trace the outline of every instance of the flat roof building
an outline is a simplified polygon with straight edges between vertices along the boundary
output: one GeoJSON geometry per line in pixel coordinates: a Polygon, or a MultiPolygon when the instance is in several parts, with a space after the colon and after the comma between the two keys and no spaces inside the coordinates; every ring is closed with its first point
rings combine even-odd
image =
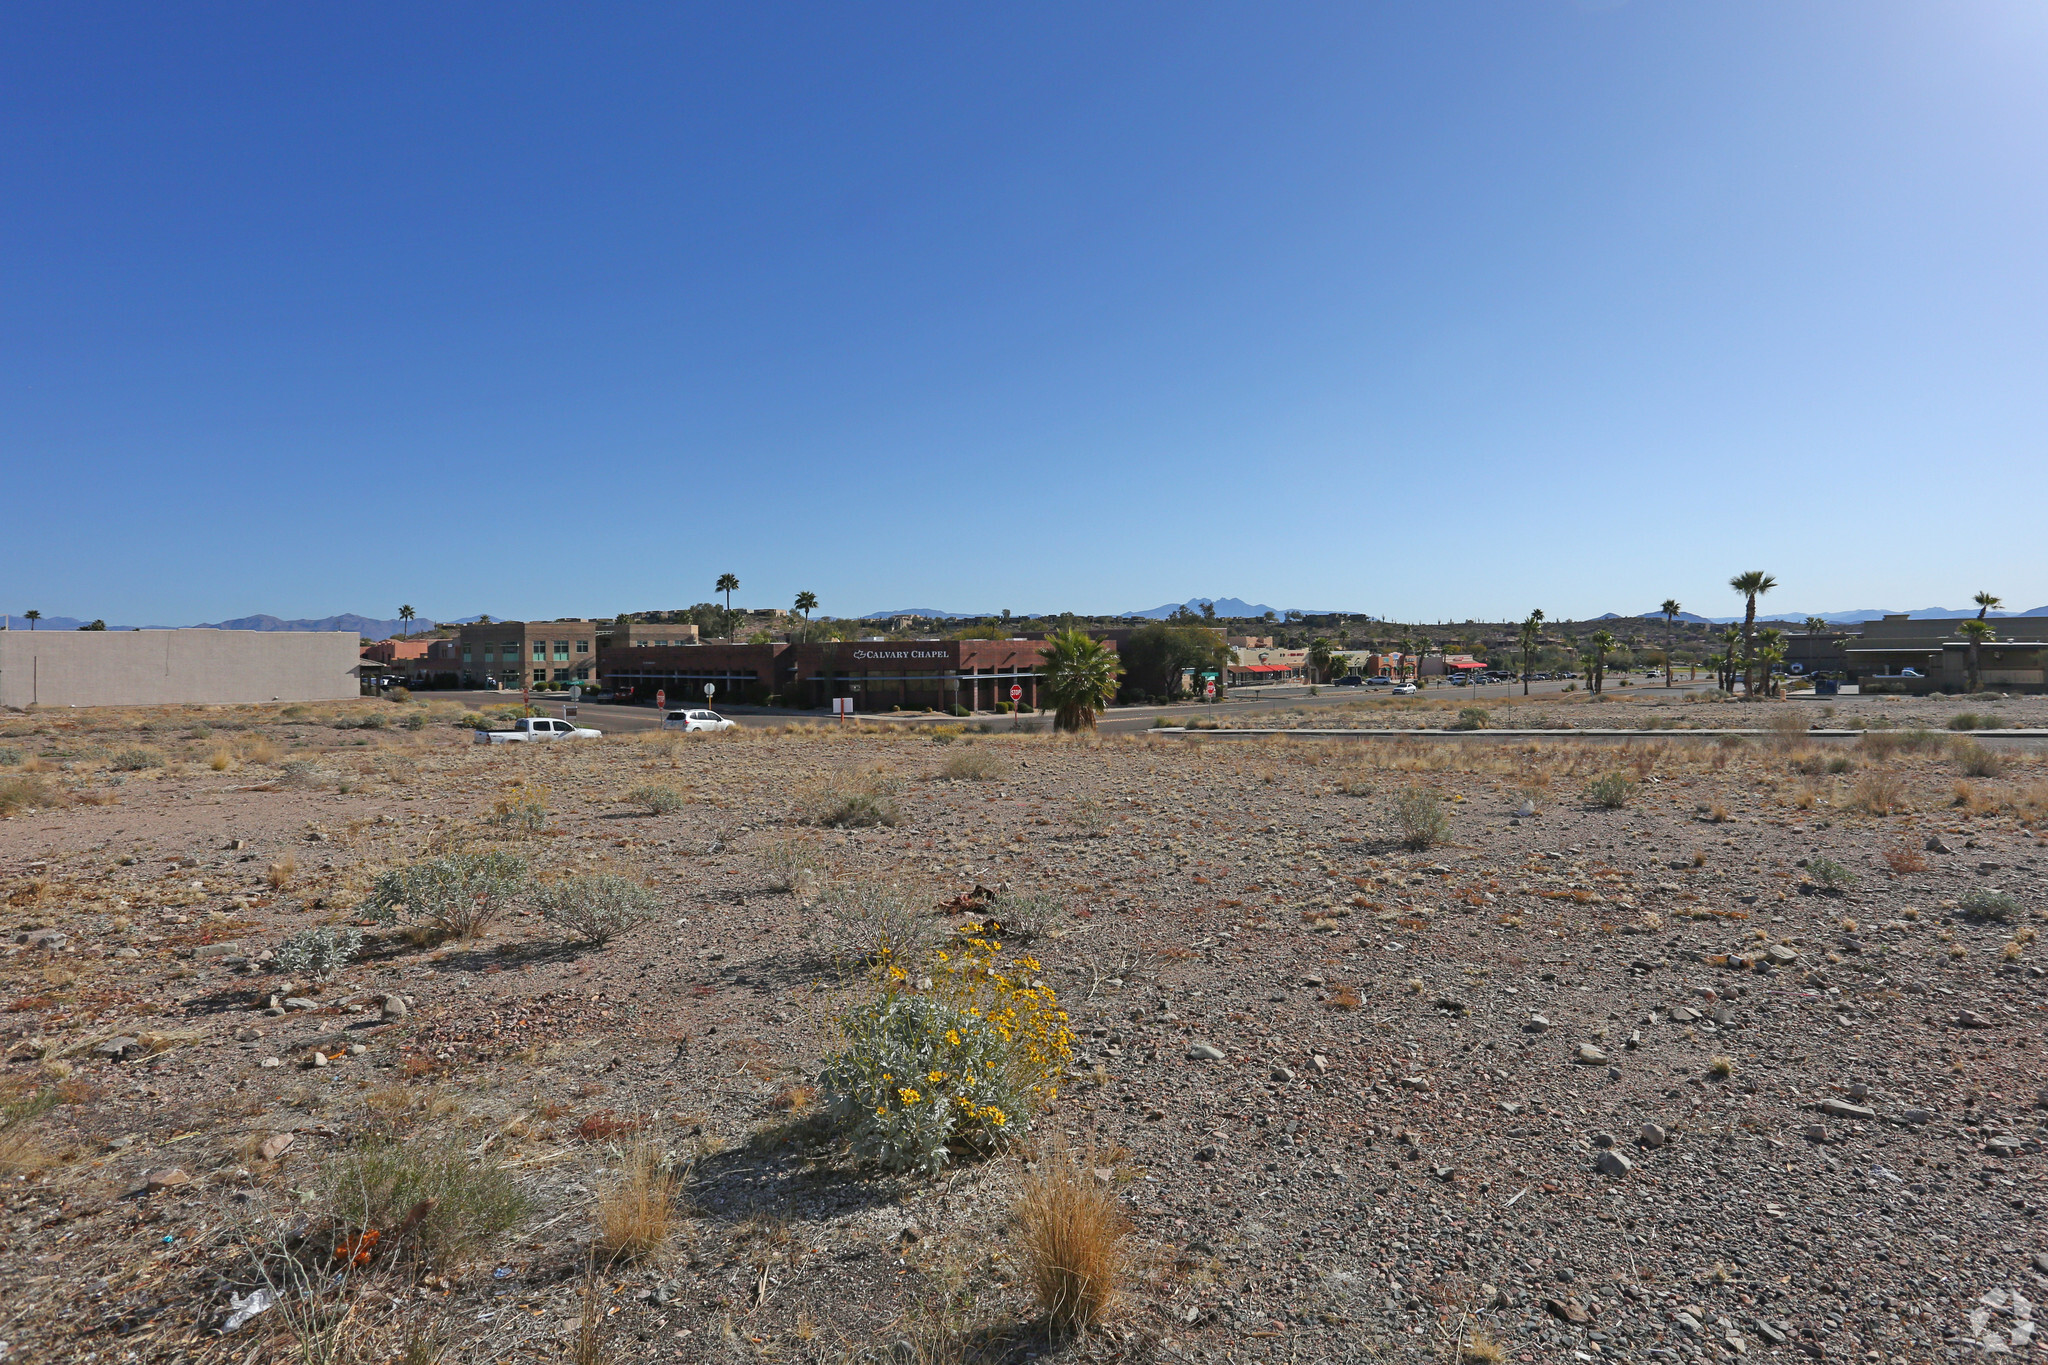
{"type": "Polygon", "coordinates": [[[1002,640],[843,641],[822,643],[708,644],[689,646],[609,649],[599,661],[606,682],[620,699],[650,702],[659,690],[671,705],[701,704],[706,683],[713,687],[713,704],[720,700],[824,708],[837,698],[851,698],[855,711],[872,712],[895,708],[992,710],[1018,686],[1025,708],[1036,708],[1043,641],[1033,639],[1002,640]]]}
{"type": "Polygon", "coordinates": [[[246,631],[193,628],[127,631],[0,631],[0,706],[115,706],[172,704],[232,704],[345,700],[361,695],[360,670],[379,667],[362,661],[360,636],[354,632],[246,631]]]}

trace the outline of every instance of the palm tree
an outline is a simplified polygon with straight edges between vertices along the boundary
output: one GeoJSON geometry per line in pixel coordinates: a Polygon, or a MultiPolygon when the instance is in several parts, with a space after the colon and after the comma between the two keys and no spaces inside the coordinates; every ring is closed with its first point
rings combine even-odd
{"type": "Polygon", "coordinates": [[[815,593],[808,591],[799,591],[794,600],[794,607],[802,613],[808,626],[811,612],[818,606],[818,599],[815,593]]]}
{"type": "Polygon", "coordinates": [[[1768,628],[1758,634],[1758,661],[1762,663],[1761,692],[1764,697],[1773,696],[1772,673],[1775,664],[1782,661],[1785,655],[1784,634],[1778,628],[1768,628]]]}
{"type": "Polygon", "coordinates": [[[41,618],[42,614],[39,610],[31,609],[24,613],[25,617],[30,622],[32,633],[36,628],[36,623],[41,618]]]}
{"type": "Polygon", "coordinates": [[[1610,632],[1604,629],[1594,633],[1587,642],[1586,674],[1590,691],[1597,695],[1604,689],[1605,655],[1616,648],[1620,641],[1610,632]]]}
{"type": "Polygon", "coordinates": [[[1322,681],[1326,682],[1333,681],[1331,671],[1339,655],[1334,643],[1329,637],[1317,637],[1312,642],[1308,651],[1308,662],[1316,674],[1320,675],[1322,681]]]}
{"type": "Polygon", "coordinates": [[[729,643],[734,636],[736,631],[736,621],[733,615],[731,605],[731,595],[741,585],[735,574],[728,572],[720,575],[716,581],[714,590],[726,594],[726,623],[729,643]]]}
{"type": "Polygon", "coordinates": [[[402,634],[410,634],[410,623],[416,616],[415,609],[409,605],[403,605],[399,608],[398,615],[401,621],[406,624],[402,634]]]}
{"type": "MultiPolygon", "coordinates": [[[[1960,630],[1968,642],[1966,660],[1968,692],[1977,692],[1980,687],[1980,651],[1983,644],[1996,638],[1993,624],[1980,618],[1963,622],[1960,630]]],[[[1979,594],[1980,600],[1990,594],[1979,594]]],[[[1997,599],[1993,598],[1991,605],[1995,605],[1997,599]]]]}
{"type": "Polygon", "coordinates": [[[1719,638],[1723,647],[1720,657],[1719,676],[1720,690],[1732,693],[1735,686],[1736,676],[1740,668],[1740,657],[1738,650],[1742,637],[1739,627],[1731,625],[1720,631],[1719,638]]]}
{"type": "Polygon", "coordinates": [[[494,623],[491,615],[487,614],[480,614],[476,619],[476,624],[486,625],[494,623]]]}
{"type": "Polygon", "coordinates": [[[1809,636],[1817,636],[1826,632],[1828,628],[1828,622],[1821,616],[1810,616],[1805,618],[1804,625],[1805,633],[1809,636]]]}
{"type": "Polygon", "coordinates": [[[1666,666],[1665,672],[1667,689],[1673,685],[1673,659],[1675,632],[1675,619],[1682,611],[1680,603],[1675,599],[1666,598],[1660,606],[1659,611],[1667,619],[1666,666]]]}
{"type": "Polygon", "coordinates": [[[1984,620],[1989,610],[2002,606],[2002,598],[1988,591],[1981,591],[1976,593],[1973,599],[1979,606],[1980,610],[1976,619],[1984,620]]]}
{"type": "Polygon", "coordinates": [[[1525,697],[1529,694],[1534,655],[1540,644],[1541,630],[1545,615],[1541,609],[1534,609],[1521,625],[1519,642],[1522,655],[1522,677],[1525,697]]]}
{"type": "Polygon", "coordinates": [[[1742,629],[1745,694],[1754,696],[1753,659],[1754,624],[1758,597],[1772,590],[1777,584],[1775,576],[1763,571],[1746,571],[1735,576],[1729,581],[1730,587],[1746,598],[1746,612],[1742,629]]]}
{"type": "Polygon", "coordinates": [[[1097,714],[1107,706],[1116,693],[1121,667],[1116,655],[1097,640],[1076,628],[1050,635],[1042,651],[1041,686],[1043,698],[1051,701],[1055,709],[1054,728],[1071,732],[1095,729],[1097,714]]]}

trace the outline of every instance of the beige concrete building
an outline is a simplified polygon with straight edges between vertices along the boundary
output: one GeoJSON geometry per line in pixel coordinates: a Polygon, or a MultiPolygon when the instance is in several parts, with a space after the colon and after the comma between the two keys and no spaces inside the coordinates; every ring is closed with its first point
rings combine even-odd
{"type": "Polygon", "coordinates": [[[0,631],[0,705],[11,707],[183,704],[229,704],[342,700],[359,696],[360,637],[354,632],[245,631],[180,629],[131,631],[0,631]]]}

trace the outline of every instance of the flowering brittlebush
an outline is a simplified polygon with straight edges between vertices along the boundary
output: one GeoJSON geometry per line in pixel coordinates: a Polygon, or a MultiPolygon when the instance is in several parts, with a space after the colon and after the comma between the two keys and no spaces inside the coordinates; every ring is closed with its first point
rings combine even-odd
{"type": "Polygon", "coordinates": [[[847,1129],[856,1153],[891,1168],[937,1171],[959,1151],[989,1150],[1027,1129],[1036,1112],[1056,1095],[1059,1079],[1072,1060],[1072,1034],[1051,988],[1035,978],[1041,966],[1028,956],[1003,961],[1001,944],[971,924],[963,927],[953,952],[934,952],[924,967],[930,986],[916,990],[911,972],[887,961],[874,972],[871,992],[839,1019],[846,1046],[825,1061],[820,1083],[830,1115],[847,1129]]]}

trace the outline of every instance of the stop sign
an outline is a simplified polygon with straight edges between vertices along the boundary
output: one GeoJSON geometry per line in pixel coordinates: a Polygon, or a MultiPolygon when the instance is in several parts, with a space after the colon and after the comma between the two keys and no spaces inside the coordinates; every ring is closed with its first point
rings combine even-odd
{"type": "Polygon", "coordinates": [[[1013,703],[1020,701],[1023,695],[1023,690],[1019,684],[1013,684],[1009,690],[1009,696],[1013,703]]]}
{"type": "Polygon", "coordinates": [[[665,690],[658,689],[656,695],[655,700],[657,709],[664,709],[666,697],[665,690]]]}
{"type": "Polygon", "coordinates": [[[1210,697],[1214,697],[1216,690],[1216,685],[1213,680],[1205,681],[1205,694],[1210,697]]]}

